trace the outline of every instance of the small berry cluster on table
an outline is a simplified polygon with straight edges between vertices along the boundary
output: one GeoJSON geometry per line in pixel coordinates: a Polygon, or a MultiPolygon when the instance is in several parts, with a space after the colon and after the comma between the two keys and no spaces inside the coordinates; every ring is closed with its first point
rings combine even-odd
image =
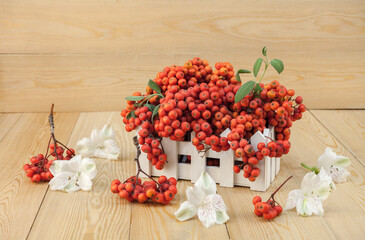
{"type": "Polygon", "coordinates": [[[254,212],[257,216],[262,217],[262,215],[265,219],[270,220],[274,219],[277,216],[281,214],[283,210],[282,206],[275,201],[274,196],[288,180],[292,178],[292,176],[290,176],[287,180],[282,183],[271,195],[269,199],[265,202],[263,202],[261,197],[259,196],[255,196],[252,201],[254,205],[254,212]]]}
{"type": "Polygon", "coordinates": [[[52,173],[50,172],[50,168],[54,160],[69,160],[75,156],[75,150],[67,148],[67,147],[56,139],[54,133],[54,129],[53,110],[54,106],[52,103],[51,112],[49,118],[49,123],[51,130],[51,135],[48,144],[47,151],[45,155],[41,154],[34,156],[30,159],[30,164],[25,164],[23,167],[27,177],[31,178],[32,182],[38,183],[38,182],[42,181],[46,182],[51,180],[53,177],[52,173]],[[52,156],[55,158],[52,160],[48,159],[52,156]]]}

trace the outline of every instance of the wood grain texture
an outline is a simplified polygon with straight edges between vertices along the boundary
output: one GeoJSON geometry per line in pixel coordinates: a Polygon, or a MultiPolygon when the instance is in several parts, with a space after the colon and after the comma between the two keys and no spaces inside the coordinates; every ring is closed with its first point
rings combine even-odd
{"type": "MultiPolygon", "coordinates": [[[[0,112],[25,112],[30,111],[43,112],[48,111],[50,101],[54,102],[60,111],[118,111],[126,104],[124,98],[130,95],[135,91],[143,92],[147,85],[148,79],[152,78],[166,66],[174,64],[182,65],[185,61],[198,55],[209,60],[213,66],[215,62],[229,60],[237,68],[250,68],[260,52],[258,47],[255,52],[243,55],[234,54],[221,56],[212,54],[188,54],[180,56],[140,56],[130,59],[125,55],[50,55],[34,56],[22,55],[18,56],[8,55],[0,55],[0,64],[1,68],[0,83],[0,112]]],[[[284,59],[286,68],[279,77],[271,67],[263,81],[268,82],[276,78],[288,88],[295,89],[296,93],[304,98],[304,103],[310,108],[365,108],[365,98],[363,94],[365,88],[362,53],[348,53],[344,60],[335,52],[319,56],[313,56],[311,60],[307,60],[301,55],[276,51],[274,56],[284,59]],[[345,61],[350,58],[354,59],[355,63],[345,61]],[[346,70],[342,70],[344,65],[346,70]]],[[[249,80],[250,76],[245,76],[244,80],[249,80]]]]}
{"type": "Polygon", "coordinates": [[[0,36],[0,53],[11,53],[122,53],[131,56],[139,55],[160,54],[166,55],[208,52],[220,53],[245,52],[261,47],[270,42],[272,49],[301,52],[318,50],[326,53],[339,47],[343,51],[365,50],[362,42],[364,38],[364,5],[361,0],[352,0],[347,2],[326,0],[320,2],[313,0],[304,2],[286,0],[271,2],[263,0],[253,1],[188,1],[172,3],[166,0],[136,2],[132,1],[109,2],[87,1],[69,1],[47,2],[40,0],[15,0],[3,1],[0,6],[2,12],[0,20],[3,26],[0,36]]]}
{"type": "Polygon", "coordinates": [[[314,116],[317,119],[347,148],[365,167],[365,151],[364,147],[365,139],[365,110],[339,110],[335,111],[317,110],[310,111],[314,116]]]}
{"type": "MultiPolygon", "coordinates": [[[[25,239],[31,227],[48,187],[48,183],[33,184],[30,179],[26,177],[22,168],[25,163],[29,163],[32,155],[40,153],[45,153],[47,146],[50,133],[48,125],[48,114],[23,114],[11,130],[0,143],[0,163],[2,166],[0,170],[0,239],[25,239]]],[[[79,113],[67,113],[59,114],[55,114],[56,137],[62,142],[66,142],[78,117],[79,113]]],[[[15,116],[9,116],[8,119],[15,116]]]]}
{"type": "Polygon", "coordinates": [[[91,192],[80,191],[71,194],[58,191],[48,191],[28,239],[38,239],[42,238],[55,239],[128,239],[132,205],[128,202],[123,200],[117,195],[110,193],[110,187],[111,181],[115,179],[125,179],[130,176],[135,172],[135,167],[133,159],[135,152],[131,139],[132,135],[123,132],[119,114],[115,112],[113,113],[82,113],[75,126],[75,128],[68,144],[70,146],[76,146],[77,141],[84,137],[90,137],[91,131],[96,127],[101,129],[105,123],[110,123],[117,134],[118,144],[123,148],[121,161],[112,161],[104,159],[96,159],[98,173],[96,177],[93,181],[93,188],[91,192]],[[48,226],[45,230],[44,226],[48,226]]]}
{"type": "Polygon", "coordinates": [[[303,96],[308,107],[313,109],[336,108],[365,108],[365,98],[362,93],[365,89],[364,77],[365,29],[364,5],[361,0],[290,1],[286,0],[272,2],[263,0],[255,1],[196,1],[172,2],[163,0],[153,1],[102,1],[86,0],[47,2],[40,0],[14,0],[0,2],[0,80],[0,112],[26,112],[30,111],[43,112],[48,110],[46,102],[55,101],[63,111],[116,111],[120,109],[121,100],[133,91],[144,89],[148,79],[152,77],[166,65],[181,64],[197,55],[207,59],[213,64],[217,61],[229,61],[237,68],[251,68],[262,47],[267,45],[269,57],[283,59],[285,66],[285,72],[279,76],[272,71],[267,76],[267,80],[278,78],[289,88],[294,88],[298,94],[303,96]]]}
{"type": "Polygon", "coordinates": [[[133,205],[132,218],[130,230],[131,231],[130,239],[179,239],[183,240],[188,239],[229,239],[229,236],[225,224],[221,225],[216,225],[208,229],[204,227],[197,217],[197,216],[184,222],[180,222],[175,219],[174,213],[178,210],[181,203],[187,200],[186,194],[185,194],[187,187],[192,186],[191,181],[186,181],[179,181],[177,187],[179,192],[169,204],[165,206],[153,203],[143,204],[137,204],[133,205]]]}
{"type": "Polygon", "coordinates": [[[293,171],[302,179],[306,172],[299,164],[304,162],[311,166],[316,165],[317,159],[324,151],[325,147],[331,147],[337,154],[349,157],[351,161],[351,165],[348,169],[351,173],[347,183],[337,184],[336,189],[324,203],[324,207],[325,213],[324,218],[337,238],[344,239],[352,238],[359,239],[365,234],[365,229],[356,227],[352,224],[355,222],[364,222],[365,210],[364,200],[365,198],[365,169],[359,161],[320,123],[310,114],[305,114],[306,118],[295,123],[292,136],[293,148],[288,156],[284,161],[286,166],[293,171]]]}

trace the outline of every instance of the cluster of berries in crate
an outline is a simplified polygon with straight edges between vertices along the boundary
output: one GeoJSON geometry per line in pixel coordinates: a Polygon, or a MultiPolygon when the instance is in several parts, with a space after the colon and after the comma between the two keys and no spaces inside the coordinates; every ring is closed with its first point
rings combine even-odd
{"type": "Polygon", "coordinates": [[[119,196],[131,202],[136,201],[143,203],[150,199],[151,201],[163,204],[168,204],[174,197],[177,192],[176,186],[177,182],[175,178],[170,178],[168,179],[164,176],[160,176],[157,182],[153,180],[141,182],[143,181],[139,178],[135,176],[129,178],[124,182],[122,183],[118,180],[113,180],[111,184],[111,192],[120,194],[119,196]]]}
{"type": "MultiPolygon", "coordinates": [[[[261,172],[256,166],[265,156],[278,157],[288,153],[290,148],[290,129],[294,121],[301,119],[302,115],[306,110],[302,97],[294,97],[296,91],[287,88],[276,80],[266,83],[261,83],[264,73],[259,81],[248,81],[242,84],[240,74],[245,73],[251,73],[251,71],[241,69],[235,74],[232,64],[225,62],[217,62],[214,70],[207,61],[197,57],[192,60],[188,60],[183,66],[174,65],[166,67],[162,71],[157,73],[156,78],[149,81],[145,94],[138,92],[127,98],[127,107],[121,112],[126,131],[132,131],[138,129],[138,141],[143,152],[147,153],[147,157],[156,169],[162,169],[168,160],[161,143],[161,138],[169,138],[175,141],[182,141],[194,130],[195,136],[191,141],[198,151],[204,152],[210,149],[218,152],[223,151],[233,150],[237,158],[243,159],[236,164],[233,170],[238,174],[242,169],[245,177],[254,182],[261,172]],[[259,143],[256,152],[250,142],[250,138],[258,131],[263,132],[269,125],[274,126],[275,136],[268,144],[259,143]],[[226,137],[221,136],[222,132],[228,128],[232,131],[226,137]]],[[[273,66],[278,73],[282,72],[284,66],[280,59],[267,60],[266,47],[262,50],[264,57],[257,60],[253,68],[253,77],[257,78],[261,65],[265,64],[265,72],[269,65],[273,66]]]]}
{"type": "Polygon", "coordinates": [[[51,135],[48,144],[47,151],[45,155],[41,154],[34,156],[30,159],[30,164],[25,164],[23,167],[27,177],[31,178],[33,182],[37,183],[41,181],[50,181],[53,177],[52,173],[49,170],[54,160],[69,160],[75,156],[75,150],[67,148],[67,147],[56,139],[54,133],[54,125],[53,110],[54,106],[52,103],[51,111],[49,117],[49,123],[51,130],[51,135]],[[54,158],[53,160],[49,159],[52,155],[54,158]]]}

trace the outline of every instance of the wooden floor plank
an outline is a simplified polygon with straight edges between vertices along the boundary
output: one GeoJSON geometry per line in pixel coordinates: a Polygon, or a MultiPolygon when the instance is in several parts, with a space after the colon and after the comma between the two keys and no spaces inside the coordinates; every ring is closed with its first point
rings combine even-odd
{"type": "Polygon", "coordinates": [[[15,124],[22,114],[21,113],[11,114],[3,113],[5,114],[0,114],[0,142],[12,128],[15,124]]]}
{"type": "Polygon", "coordinates": [[[33,228],[28,239],[128,239],[131,214],[131,203],[123,201],[117,195],[110,193],[110,184],[113,179],[123,179],[130,175],[136,170],[132,160],[135,153],[131,139],[132,134],[127,134],[122,127],[120,113],[116,112],[111,113],[105,112],[100,113],[82,113],[76,125],[68,144],[70,146],[75,146],[77,141],[84,137],[89,137],[93,127],[102,128],[104,124],[111,123],[117,134],[119,145],[122,146],[122,161],[113,161],[101,159],[96,159],[98,173],[96,177],[93,181],[93,188],[91,192],[79,191],[75,193],[66,193],[58,191],[48,191],[33,228]]]}
{"type": "MultiPolygon", "coordinates": [[[[40,153],[45,153],[50,133],[48,125],[48,115],[44,113],[33,113],[31,114],[23,114],[16,123],[12,129],[4,138],[0,144],[0,163],[2,167],[0,169],[0,239],[25,239],[32,225],[46,191],[48,187],[47,183],[34,184],[26,177],[22,168],[24,164],[29,162],[32,155],[40,153]]],[[[55,114],[56,135],[59,140],[65,142],[69,137],[78,117],[79,113],[65,113],[59,114],[55,114]]],[[[10,121],[9,117],[5,118],[10,121]]]]}
{"type": "Polygon", "coordinates": [[[310,112],[314,115],[314,117],[317,119],[347,148],[365,167],[365,150],[364,146],[365,142],[365,110],[314,110],[310,112]]]}
{"type": "Polygon", "coordinates": [[[225,225],[215,225],[208,229],[204,227],[197,217],[184,222],[180,222],[175,219],[174,212],[177,211],[181,203],[187,200],[185,192],[188,187],[193,185],[188,181],[178,181],[178,193],[175,197],[168,205],[164,206],[156,203],[138,204],[133,205],[130,239],[179,239],[183,240],[190,239],[229,239],[229,237],[225,225]]]}
{"type": "Polygon", "coordinates": [[[308,239],[336,238],[343,239],[359,239],[365,234],[365,230],[357,224],[364,223],[365,209],[364,203],[365,193],[365,168],[308,112],[301,121],[295,122],[292,132],[292,148],[289,154],[283,157],[281,169],[279,174],[266,193],[257,193],[249,191],[247,188],[237,188],[233,189],[219,188],[219,191],[227,201],[231,210],[229,213],[232,219],[227,224],[230,235],[232,239],[269,237],[274,238],[288,238],[295,239],[299,238],[308,239]],[[347,183],[337,184],[337,188],[324,203],[325,215],[321,217],[314,216],[310,217],[298,217],[295,211],[290,211],[286,212],[280,217],[269,223],[261,218],[257,218],[253,212],[252,197],[257,194],[267,199],[272,192],[290,175],[294,176],[293,180],[289,181],[278,194],[277,198],[280,203],[285,204],[286,198],[289,192],[294,189],[300,188],[300,182],[307,171],[300,166],[300,162],[305,162],[311,165],[315,165],[318,157],[322,154],[326,146],[332,147],[337,153],[347,156],[351,159],[352,163],[349,169],[351,173],[347,183]]]}

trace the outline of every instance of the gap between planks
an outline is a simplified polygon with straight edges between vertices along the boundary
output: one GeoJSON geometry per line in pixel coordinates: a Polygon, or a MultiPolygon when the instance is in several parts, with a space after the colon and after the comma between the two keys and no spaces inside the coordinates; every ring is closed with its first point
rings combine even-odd
{"type": "MultiPolygon", "coordinates": [[[[334,133],[318,118],[316,116],[313,112],[309,110],[310,114],[314,117],[314,119],[318,121],[322,127],[328,131],[338,142],[339,143],[355,158],[353,159],[356,159],[364,168],[365,166],[360,160],[357,155],[358,154],[354,154],[354,152],[350,149],[337,137],[335,133],[334,133]]],[[[347,110],[349,110],[348,108],[347,110]]],[[[352,110],[351,108],[350,110],[352,110]]]]}

